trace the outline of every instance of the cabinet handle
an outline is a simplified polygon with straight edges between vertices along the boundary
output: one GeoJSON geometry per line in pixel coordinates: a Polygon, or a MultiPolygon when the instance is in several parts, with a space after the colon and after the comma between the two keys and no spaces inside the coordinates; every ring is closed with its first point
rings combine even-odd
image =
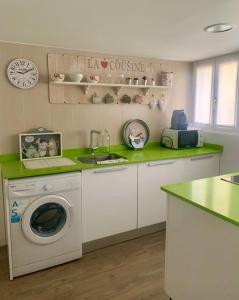
{"type": "Polygon", "coordinates": [[[119,168],[105,169],[95,170],[94,172],[95,174],[104,173],[108,173],[122,171],[127,169],[127,167],[121,167],[123,168],[119,168]]]}
{"type": "Polygon", "coordinates": [[[208,155],[210,156],[205,156],[195,157],[191,158],[191,161],[196,161],[200,160],[209,159],[215,157],[212,155],[208,155]]]}
{"type": "Polygon", "coordinates": [[[170,161],[166,162],[160,162],[152,163],[148,163],[148,167],[158,166],[165,165],[170,165],[175,163],[175,161],[170,161]]]}

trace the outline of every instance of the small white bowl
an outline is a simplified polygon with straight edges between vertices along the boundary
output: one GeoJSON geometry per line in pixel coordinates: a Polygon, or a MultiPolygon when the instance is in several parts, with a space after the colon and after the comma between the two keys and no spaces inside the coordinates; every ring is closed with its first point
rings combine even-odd
{"type": "Polygon", "coordinates": [[[78,73],[80,74],[74,73],[76,74],[69,74],[70,80],[74,82],[80,82],[83,78],[83,74],[78,73]]]}

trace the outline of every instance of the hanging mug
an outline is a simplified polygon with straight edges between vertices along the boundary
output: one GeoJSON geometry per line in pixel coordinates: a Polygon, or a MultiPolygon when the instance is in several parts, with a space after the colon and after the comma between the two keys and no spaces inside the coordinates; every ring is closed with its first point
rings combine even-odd
{"type": "Polygon", "coordinates": [[[134,99],[134,102],[140,104],[143,102],[143,97],[139,95],[136,95],[134,99]]]}
{"type": "Polygon", "coordinates": [[[125,103],[130,104],[131,102],[131,97],[126,94],[122,97],[122,100],[121,98],[122,103],[125,103]]]}
{"type": "Polygon", "coordinates": [[[107,93],[105,97],[105,103],[107,104],[114,103],[114,97],[108,93],[107,93]]]}
{"type": "Polygon", "coordinates": [[[102,99],[99,95],[98,97],[96,93],[94,93],[94,95],[92,97],[92,103],[94,104],[98,104],[102,102],[102,99]]]}
{"type": "Polygon", "coordinates": [[[157,101],[156,100],[152,100],[149,102],[149,106],[151,110],[155,110],[157,106],[157,101]]]}

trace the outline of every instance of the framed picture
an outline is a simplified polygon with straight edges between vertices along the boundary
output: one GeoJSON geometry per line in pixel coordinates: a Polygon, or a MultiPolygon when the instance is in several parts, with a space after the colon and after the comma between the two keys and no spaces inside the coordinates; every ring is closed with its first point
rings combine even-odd
{"type": "Polygon", "coordinates": [[[23,160],[27,160],[47,158],[60,157],[62,156],[62,133],[56,132],[49,132],[45,133],[44,132],[40,133],[27,133],[19,134],[20,154],[20,159],[23,160]]]}

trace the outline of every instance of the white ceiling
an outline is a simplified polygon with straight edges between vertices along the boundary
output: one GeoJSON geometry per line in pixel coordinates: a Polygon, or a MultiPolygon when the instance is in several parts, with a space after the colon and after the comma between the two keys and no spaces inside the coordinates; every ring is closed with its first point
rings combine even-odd
{"type": "Polygon", "coordinates": [[[37,0],[0,0],[0,40],[68,48],[117,54],[124,54],[158,58],[191,61],[239,50],[239,0],[133,0],[37,0]],[[219,22],[229,22],[238,26],[234,31],[218,34],[204,33],[203,28],[208,25],[219,22]]]}

